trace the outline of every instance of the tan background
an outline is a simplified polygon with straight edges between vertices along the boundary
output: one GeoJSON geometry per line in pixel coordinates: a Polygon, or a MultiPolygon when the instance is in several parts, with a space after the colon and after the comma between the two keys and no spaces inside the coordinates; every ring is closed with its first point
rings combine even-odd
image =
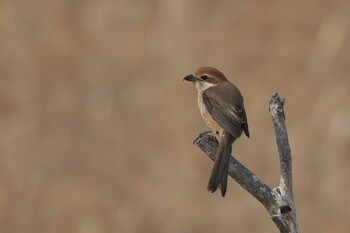
{"type": "Polygon", "coordinates": [[[99,1],[37,0],[1,0],[0,8],[0,232],[9,233],[73,232],[84,233],[116,232],[125,233],[143,232],[185,233],[196,232],[277,232],[265,209],[236,183],[230,180],[227,195],[223,200],[218,193],[210,194],[206,189],[212,163],[198,148],[192,146],[192,139],[206,128],[200,117],[196,104],[196,93],[193,86],[182,81],[183,77],[200,66],[209,65],[220,69],[244,94],[251,134],[251,139],[243,137],[233,147],[236,157],[269,184],[275,186],[279,179],[279,166],[273,129],[267,107],[270,96],[276,90],[287,99],[286,105],[287,123],[293,156],[295,191],[298,218],[302,232],[349,232],[350,226],[349,181],[350,167],[350,3],[346,1],[233,1],[103,0],[99,1]]]}

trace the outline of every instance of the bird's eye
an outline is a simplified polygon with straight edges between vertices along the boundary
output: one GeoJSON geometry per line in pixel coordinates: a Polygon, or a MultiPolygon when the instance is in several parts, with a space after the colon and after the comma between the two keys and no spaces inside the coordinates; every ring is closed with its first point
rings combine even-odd
{"type": "Polygon", "coordinates": [[[202,77],[201,75],[202,80],[207,80],[208,78],[208,76],[207,75],[203,75],[202,77]]]}

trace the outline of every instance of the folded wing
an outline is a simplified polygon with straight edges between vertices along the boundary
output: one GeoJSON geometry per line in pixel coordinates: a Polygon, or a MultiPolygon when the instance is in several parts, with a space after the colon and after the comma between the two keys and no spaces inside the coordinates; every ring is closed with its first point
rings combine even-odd
{"type": "MultiPolygon", "coordinates": [[[[241,134],[243,130],[245,134],[249,138],[249,131],[247,122],[247,118],[243,103],[243,98],[240,92],[233,92],[227,90],[232,90],[232,86],[230,89],[224,86],[217,85],[219,86],[207,89],[203,94],[203,101],[206,106],[208,111],[212,116],[214,120],[218,122],[223,129],[237,139],[241,134]],[[220,91],[222,94],[222,91],[225,91],[225,96],[220,95],[220,91]]],[[[234,85],[233,87],[238,90],[234,85]]]]}

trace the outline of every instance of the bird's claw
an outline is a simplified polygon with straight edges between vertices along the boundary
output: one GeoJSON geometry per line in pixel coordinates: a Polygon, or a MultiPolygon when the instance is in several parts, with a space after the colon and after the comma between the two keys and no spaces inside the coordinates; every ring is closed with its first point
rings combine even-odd
{"type": "Polygon", "coordinates": [[[212,131],[208,130],[209,131],[205,131],[199,134],[193,141],[193,145],[195,145],[198,140],[199,140],[205,135],[212,133],[212,131]]]}

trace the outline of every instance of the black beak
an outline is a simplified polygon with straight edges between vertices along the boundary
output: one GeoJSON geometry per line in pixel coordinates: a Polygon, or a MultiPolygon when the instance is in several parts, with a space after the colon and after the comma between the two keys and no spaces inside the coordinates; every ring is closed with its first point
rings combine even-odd
{"type": "Polygon", "coordinates": [[[189,75],[187,75],[187,76],[182,79],[184,80],[194,82],[198,81],[197,80],[197,78],[191,74],[189,75]]]}

